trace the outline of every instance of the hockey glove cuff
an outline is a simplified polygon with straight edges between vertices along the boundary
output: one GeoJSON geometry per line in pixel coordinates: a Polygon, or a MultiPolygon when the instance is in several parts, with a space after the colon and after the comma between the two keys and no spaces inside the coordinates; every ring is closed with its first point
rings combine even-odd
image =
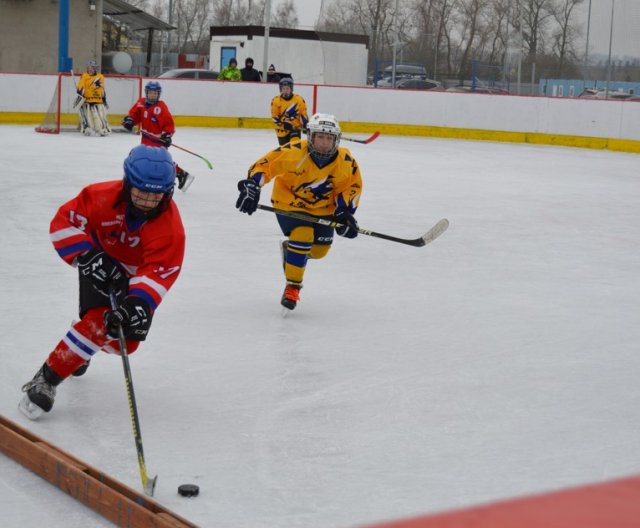
{"type": "Polygon", "coordinates": [[[163,143],[166,148],[170,147],[172,143],[172,135],[166,132],[163,132],[159,138],[162,143],[163,143]]]}
{"type": "Polygon", "coordinates": [[[100,291],[107,291],[110,285],[119,286],[125,281],[125,277],[119,266],[102,250],[98,248],[93,248],[77,257],[77,266],[81,280],[88,280],[94,287],[100,291]]]}

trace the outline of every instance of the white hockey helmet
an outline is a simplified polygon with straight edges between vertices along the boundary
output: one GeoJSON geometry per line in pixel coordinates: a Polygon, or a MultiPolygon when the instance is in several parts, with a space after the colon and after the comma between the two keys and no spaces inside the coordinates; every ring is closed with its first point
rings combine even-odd
{"type": "Polygon", "coordinates": [[[307,126],[308,148],[311,156],[320,159],[329,159],[334,156],[339,146],[341,135],[341,128],[335,116],[329,114],[317,113],[310,118],[307,126]],[[317,151],[314,145],[314,135],[317,133],[329,134],[334,136],[334,143],[332,148],[327,152],[321,152],[317,151]]]}

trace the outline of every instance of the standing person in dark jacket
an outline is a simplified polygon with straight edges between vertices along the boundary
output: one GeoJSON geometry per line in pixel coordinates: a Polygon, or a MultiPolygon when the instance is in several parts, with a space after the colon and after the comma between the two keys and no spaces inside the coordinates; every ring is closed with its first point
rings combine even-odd
{"type": "Polygon", "coordinates": [[[272,83],[279,83],[280,79],[280,75],[276,72],[275,67],[272,63],[268,68],[267,77],[267,82],[272,83]]]}
{"type": "Polygon", "coordinates": [[[248,82],[262,82],[262,77],[259,71],[253,68],[254,62],[252,58],[248,57],[245,61],[245,68],[240,69],[241,75],[241,80],[248,82]]]}

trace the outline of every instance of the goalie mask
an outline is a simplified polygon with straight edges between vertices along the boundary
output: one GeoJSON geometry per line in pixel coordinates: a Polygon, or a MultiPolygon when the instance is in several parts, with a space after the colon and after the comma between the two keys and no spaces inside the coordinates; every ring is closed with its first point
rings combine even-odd
{"type": "Polygon", "coordinates": [[[338,150],[341,134],[341,130],[339,124],[333,115],[316,113],[310,119],[307,126],[308,148],[310,154],[313,159],[318,162],[325,163],[333,158],[338,150]]]}
{"type": "Polygon", "coordinates": [[[89,60],[87,64],[87,71],[90,75],[94,75],[97,73],[98,65],[96,61],[94,60],[89,60]]]}
{"type": "Polygon", "coordinates": [[[149,81],[145,86],[145,105],[150,106],[158,102],[160,99],[162,89],[160,83],[155,81],[149,81]]]}
{"type": "Polygon", "coordinates": [[[176,168],[171,156],[167,149],[160,147],[155,147],[140,145],[131,150],[124,162],[124,176],[123,185],[124,199],[128,203],[130,212],[138,218],[145,219],[154,218],[167,208],[172,198],[176,176],[176,168]]]}

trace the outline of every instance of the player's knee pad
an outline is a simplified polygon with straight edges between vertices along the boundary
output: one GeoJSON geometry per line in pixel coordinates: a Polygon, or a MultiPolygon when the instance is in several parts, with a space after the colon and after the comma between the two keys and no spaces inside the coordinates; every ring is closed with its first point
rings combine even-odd
{"type": "Polygon", "coordinates": [[[325,257],[328,253],[332,245],[322,245],[314,244],[311,249],[309,256],[309,258],[314,259],[320,259],[325,257]]]}
{"type": "Polygon", "coordinates": [[[310,226],[298,226],[293,229],[289,237],[289,240],[292,241],[311,244],[314,240],[314,229],[310,226]]]}

